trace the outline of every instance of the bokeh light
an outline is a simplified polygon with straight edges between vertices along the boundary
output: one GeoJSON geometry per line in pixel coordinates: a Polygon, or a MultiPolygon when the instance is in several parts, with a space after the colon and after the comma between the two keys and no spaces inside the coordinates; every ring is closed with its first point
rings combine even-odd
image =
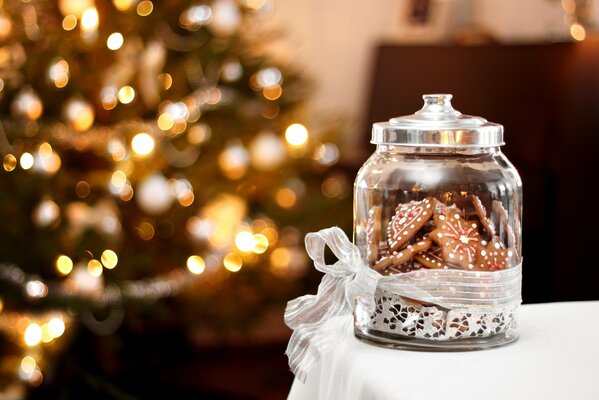
{"type": "Polygon", "coordinates": [[[107,47],[111,50],[118,50],[123,45],[124,41],[123,35],[122,34],[118,32],[113,32],[107,39],[107,47]]]}
{"type": "Polygon", "coordinates": [[[101,262],[95,259],[93,259],[89,261],[87,265],[87,269],[91,276],[96,277],[96,278],[101,276],[103,272],[103,268],[101,262]]]}
{"type": "Polygon", "coordinates": [[[237,234],[235,238],[235,244],[238,249],[243,252],[249,252],[253,250],[256,243],[254,236],[251,232],[246,231],[242,231],[237,234]]]}
{"type": "Polygon", "coordinates": [[[187,259],[187,263],[186,263],[188,270],[192,273],[197,275],[203,273],[205,269],[205,263],[201,256],[193,255],[187,259]]]}
{"type": "Polygon", "coordinates": [[[97,29],[99,22],[99,17],[98,12],[96,8],[92,7],[84,11],[81,17],[81,29],[85,31],[91,31],[97,29]]]}
{"type": "Polygon", "coordinates": [[[42,330],[39,324],[35,323],[30,323],[27,327],[24,333],[24,340],[27,346],[33,347],[37,345],[41,342],[42,336],[42,330]]]}
{"type": "Polygon", "coordinates": [[[224,257],[223,262],[223,264],[226,269],[232,272],[237,272],[242,268],[242,264],[243,264],[241,256],[235,253],[229,253],[224,257]]]}
{"type": "Polygon", "coordinates": [[[70,257],[69,257],[65,255],[59,255],[55,261],[55,265],[58,272],[63,275],[68,275],[73,269],[73,262],[70,257]]]}
{"type": "Polygon", "coordinates": [[[154,149],[155,145],[154,138],[150,135],[146,133],[138,133],[133,137],[131,144],[132,149],[137,155],[144,156],[151,154],[154,149]]]}
{"type": "Polygon", "coordinates": [[[137,14],[141,16],[147,16],[152,13],[153,9],[153,4],[151,1],[147,0],[142,0],[137,6],[137,14]]]}
{"type": "Polygon", "coordinates": [[[118,256],[113,250],[107,249],[105,250],[104,250],[101,256],[101,261],[105,268],[109,269],[113,269],[117,266],[118,260],[118,256]]]}
{"type": "Polygon", "coordinates": [[[33,155],[28,152],[26,152],[21,155],[20,160],[20,164],[22,169],[26,170],[30,169],[33,165],[34,163],[34,159],[33,155]]]}
{"type": "Polygon", "coordinates": [[[308,132],[305,126],[298,123],[294,123],[287,128],[285,133],[285,137],[288,143],[293,146],[298,147],[305,145],[308,139],[308,132]]]}
{"type": "Polygon", "coordinates": [[[134,100],[135,96],[135,90],[130,86],[125,86],[121,88],[120,88],[118,92],[118,100],[123,104],[128,104],[132,102],[134,100]]]}

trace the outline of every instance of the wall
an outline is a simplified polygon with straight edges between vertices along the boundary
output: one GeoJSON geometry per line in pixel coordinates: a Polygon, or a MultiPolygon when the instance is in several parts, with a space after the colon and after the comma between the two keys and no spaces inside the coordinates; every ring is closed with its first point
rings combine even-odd
{"type": "MultiPolygon", "coordinates": [[[[362,122],[366,108],[373,51],[377,43],[384,41],[399,41],[409,39],[409,28],[401,17],[405,14],[406,0],[275,0],[270,24],[284,28],[288,35],[287,44],[289,56],[303,66],[319,85],[314,99],[316,108],[341,111],[351,117],[349,144],[354,136],[366,134],[358,131],[364,126],[362,122]]],[[[432,0],[433,6],[440,10],[454,10],[446,14],[451,21],[470,20],[485,27],[500,40],[508,42],[535,42],[551,40],[563,40],[567,34],[560,0],[432,0]],[[468,9],[472,10],[472,16],[464,15],[468,9]]],[[[413,110],[398,110],[398,113],[406,113],[413,110]]]]}

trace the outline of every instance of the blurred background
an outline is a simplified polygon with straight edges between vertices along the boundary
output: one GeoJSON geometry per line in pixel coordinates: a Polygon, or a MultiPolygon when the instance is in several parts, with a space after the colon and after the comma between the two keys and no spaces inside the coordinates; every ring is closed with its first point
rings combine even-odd
{"type": "Polygon", "coordinates": [[[452,93],[456,109],[505,125],[505,153],[519,170],[524,183],[524,299],[525,303],[598,299],[599,269],[586,257],[597,244],[597,155],[599,116],[599,0],[390,0],[368,1],[215,0],[108,0],[0,0],[0,281],[0,399],[142,398],[285,399],[292,381],[284,351],[290,334],[281,317],[287,300],[315,291],[320,279],[303,250],[304,233],[336,225],[352,233],[352,182],[359,167],[374,149],[369,143],[371,123],[419,110],[423,93],[452,93]]]}

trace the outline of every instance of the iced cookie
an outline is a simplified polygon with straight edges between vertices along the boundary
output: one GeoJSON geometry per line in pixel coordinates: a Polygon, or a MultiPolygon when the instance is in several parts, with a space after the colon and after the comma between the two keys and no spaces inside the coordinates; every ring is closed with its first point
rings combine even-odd
{"type": "Polygon", "coordinates": [[[431,239],[441,246],[441,254],[444,262],[457,265],[464,269],[474,269],[476,262],[476,256],[478,247],[482,239],[478,231],[478,225],[476,222],[465,220],[460,213],[454,211],[444,215],[442,214],[435,215],[435,221],[437,228],[428,235],[431,239]]]}
{"type": "Polygon", "coordinates": [[[475,195],[471,195],[471,199],[476,213],[480,221],[482,226],[484,227],[486,231],[491,237],[495,235],[495,227],[492,221],[487,217],[487,213],[485,208],[482,203],[479,197],[475,195]]]}
{"type": "Polygon", "coordinates": [[[405,248],[383,257],[373,267],[376,271],[380,272],[392,266],[400,266],[413,258],[417,254],[427,250],[432,246],[432,240],[424,238],[411,245],[409,245],[405,248]]]}
{"type": "Polygon", "coordinates": [[[389,224],[388,229],[388,240],[390,254],[396,251],[409,240],[414,237],[433,215],[434,199],[427,198],[419,202],[413,201],[406,204],[400,204],[396,209],[396,211],[389,224]]]}
{"type": "Polygon", "coordinates": [[[476,265],[478,269],[483,270],[494,271],[509,268],[511,263],[510,261],[513,255],[512,251],[508,249],[502,244],[497,236],[494,236],[490,243],[483,242],[483,246],[477,255],[476,265]]]}

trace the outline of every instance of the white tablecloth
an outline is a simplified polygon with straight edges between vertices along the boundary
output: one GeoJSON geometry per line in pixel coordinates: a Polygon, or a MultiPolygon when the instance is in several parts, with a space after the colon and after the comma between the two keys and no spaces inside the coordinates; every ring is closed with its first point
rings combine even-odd
{"type": "Polygon", "coordinates": [[[338,399],[343,400],[371,400],[395,399],[399,400],[456,399],[460,400],[479,399],[522,399],[599,400],[599,301],[525,305],[520,308],[520,339],[514,344],[482,351],[443,353],[396,350],[380,348],[355,339],[351,328],[340,338],[338,346],[314,366],[305,384],[295,380],[288,397],[292,400],[338,399]]]}

